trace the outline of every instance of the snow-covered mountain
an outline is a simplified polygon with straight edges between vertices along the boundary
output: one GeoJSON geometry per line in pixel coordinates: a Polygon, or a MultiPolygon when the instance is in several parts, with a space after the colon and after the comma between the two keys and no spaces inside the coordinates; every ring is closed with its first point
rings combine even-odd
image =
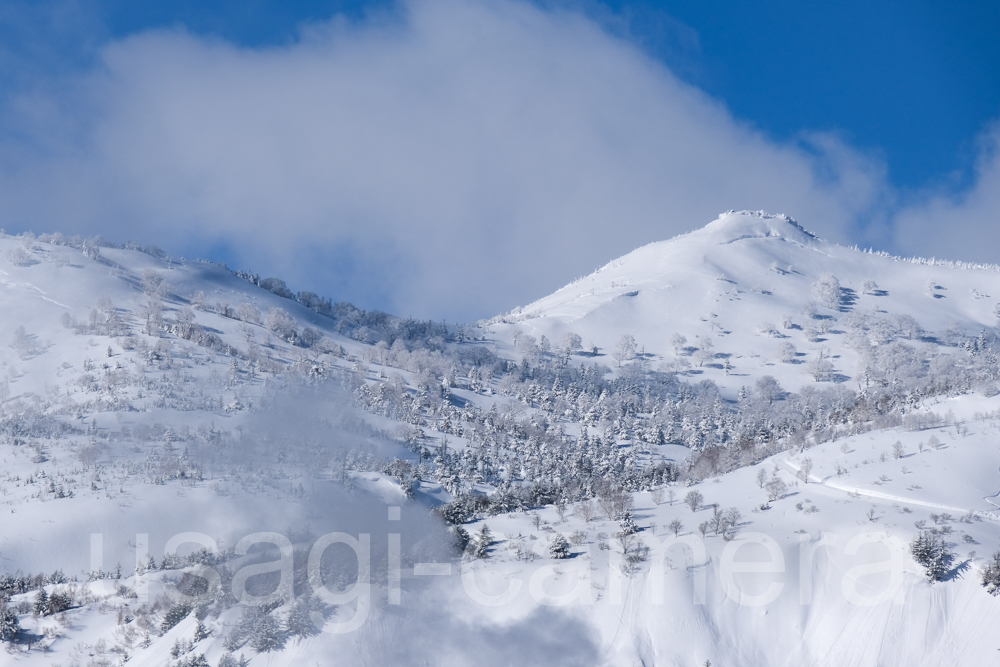
{"type": "Polygon", "coordinates": [[[649,244],[611,262],[591,274],[491,324],[499,331],[521,330],[538,338],[543,335],[555,345],[570,331],[580,335],[587,348],[596,344],[611,358],[622,335],[629,333],[652,366],[686,357],[700,371],[698,379],[712,379],[731,399],[746,380],[767,373],[791,390],[815,382],[804,364],[789,364],[786,360],[807,361],[823,348],[829,350],[836,376],[852,378],[851,387],[858,390],[858,353],[851,345],[850,334],[862,330],[873,346],[897,339],[920,341],[927,334],[945,343],[993,329],[998,319],[994,309],[1000,300],[1000,268],[921,259],[906,260],[831,244],[815,237],[789,218],[761,213],[728,212],[703,228],[671,240],[649,244]],[[700,364],[688,351],[698,348],[699,338],[712,342],[713,361],[700,364]],[[687,339],[678,353],[670,338],[678,333],[687,339]],[[724,360],[729,360],[730,374],[723,372],[724,360]],[[824,276],[837,279],[823,284],[824,276]]]}
{"type": "Polygon", "coordinates": [[[0,583],[8,660],[20,664],[252,664],[505,665],[524,661],[574,665],[928,665],[986,663],[996,658],[991,636],[1000,604],[980,583],[1000,545],[1000,452],[995,444],[1000,408],[996,326],[1000,273],[996,267],[894,257],[826,243],[785,216],[731,211],[698,231],[638,249],[524,308],[474,325],[448,326],[368,312],[210,263],[170,258],[155,249],[54,236],[0,237],[0,583]]]}

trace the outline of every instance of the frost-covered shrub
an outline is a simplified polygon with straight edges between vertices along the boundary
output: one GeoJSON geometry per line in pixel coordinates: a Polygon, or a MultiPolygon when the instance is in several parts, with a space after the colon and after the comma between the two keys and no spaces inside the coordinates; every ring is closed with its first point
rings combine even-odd
{"type": "Polygon", "coordinates": [[[24,267],[31,266],[38,263],[33,257],[29,251],[23,247],[19,246],[11,250],[7,255],[8,260],[14,265],[20,267],[24,267]]]}

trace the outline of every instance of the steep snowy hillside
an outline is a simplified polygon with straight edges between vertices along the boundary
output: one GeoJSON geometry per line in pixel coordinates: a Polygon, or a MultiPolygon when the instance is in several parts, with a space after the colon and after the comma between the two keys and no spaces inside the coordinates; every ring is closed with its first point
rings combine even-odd
{"type": "Polygon", "coordinates": [[[1000,602],[980,584],[983,573],[1000,588],[1000,564],[990,568],[1000,544],[1000,376],[995,329],[1000,273],[993,268],[887,257],[828,244],[782,216],[729,212],[699,231],[641,248],[513,314],[472,325],[447,326],[368,312],[214,264],[166,257],[156,249],[50,236],[0,239],[0,633],[11,665],[511,665],[939,665],[995,662],[1000,602]]]}

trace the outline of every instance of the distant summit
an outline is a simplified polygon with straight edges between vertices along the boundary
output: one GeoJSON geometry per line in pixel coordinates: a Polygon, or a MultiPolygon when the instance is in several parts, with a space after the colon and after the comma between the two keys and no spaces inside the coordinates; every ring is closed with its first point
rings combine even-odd
{"type": "Polygon", "coordinates": [[[1000,274],[993,268],[921,260],[905,260],[830,243],[809,232],[791,217],[756,211],[727,211],[700,229],[663,241],[651,243],[613,260],[591,274],[493,323],[499,327],[510,325],[555,342],[571,332],[599,349],[613,350],[623,332],[633,337],[653,368],[660,365],[715,382],[727,397],[735,397],[747,378],[765,367],[786,387],[796,388],[816,382],[799,361],[829,354],[837,358],[837,372],[824,375],[856,389],[870,353],[860,342],[862,333],[879,345],[886,341],[867,332],[888,316],[917,324],[922,331],[974,335],[996,323],[994,308],[1000,298],[1000,274]],[[675,337],[711,341],[718,357],[695,368],[685,370],[683,350],[669,342],[675,337]]]}
{"type": "Polygon", "coordinates": [[[729,243],[750,238],[782,238],[806,246],[810,246],[821,240],[817,236],[807,231],[795,220],[783,214],[774,215],[761,211],[731,211],[724,213],[700,230],[692,233],[710,236],[716,243],[729,243]]]}

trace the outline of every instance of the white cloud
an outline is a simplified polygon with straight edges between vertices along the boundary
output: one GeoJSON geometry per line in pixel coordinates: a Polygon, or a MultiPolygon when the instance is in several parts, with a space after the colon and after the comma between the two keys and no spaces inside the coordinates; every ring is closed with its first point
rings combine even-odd
{"type": "Polygon", "coordinates": [[[972,187],[958,191],[948,188],[921,193],[894,217],[895,245],[905,253],[942,258],[993,263],[1000,262],[1000,139],[1000,123],[994,123],[979,138],[979,154],[972,187]]]}
{"type": "Polygon", "coordinates": [[[667,69],[581,15],[507,0],[412,0],[390,15],[358,25],[338,20],[312,28],[293,46],[253,50],[174,31],[141,34],[107,46],[102,68],[67,90],[24,98],[8,116],[26,139],[0,145],[0,223],[46,230],[82,231],[188,249],[225,242],[245,267],[283,276],[293,285],[407,315],[472,318],[489,315],[532,300],[634,247],[701,226],[727,208],[760,208],[790,214],[831,240],[849,240],[859,219],[876,208],[885,189],[881,166],[830,135],[806,135],[794,144],[778,144],[731,117],[719,103],[674,77],[667,69]]]}

